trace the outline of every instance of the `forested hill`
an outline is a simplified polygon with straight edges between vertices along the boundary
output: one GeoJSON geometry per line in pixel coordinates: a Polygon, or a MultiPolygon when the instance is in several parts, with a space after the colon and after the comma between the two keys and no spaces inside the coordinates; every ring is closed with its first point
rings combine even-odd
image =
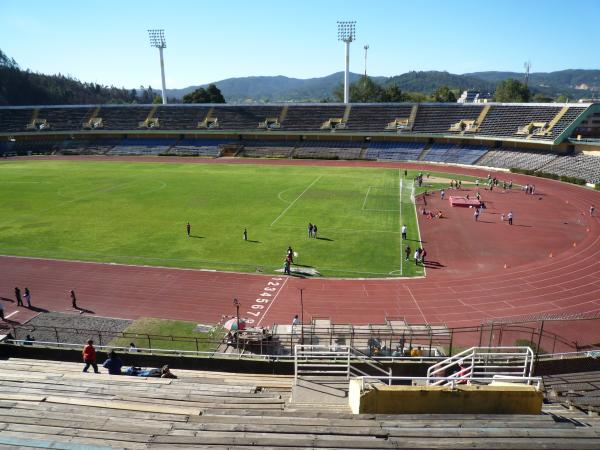
{"type": "MultiPolygon", "coordinates": [[[[21,69],[15,61],[9,58],[0,49],[0,105],[88,104],[119,103],[148,103],[160,101],[160,97],[151,88],[129,89],[83,82],[63,75],[45,75],[21,69]]],[[[214,82],[221,91],[227,102],[251,103],[270,102],[334,101],[343,81],[343,71],[326,76],[308,79],[300,79],[281,76],[259,76],[232,78],[214,82]]],[[[413,72],[391,77],[371,77],[372,81],[384,87],[395,85],[404,92],[430,95],[443,85],[458,92],[469,88],[494,93],[497,83],[508,78],[523,80],[523,74],[511,72],[479,72],[460,75],[437,71],[413,72]]],[[[564,70],[550,73],[534,73],[530,75],[529,86],[533,93],[545,94],[550,100],[562,96],[572,99],[600,97],[600,70],[564,70]]],[[[184,95],[193,91],[200,86],[191,86],[181,89],[167,89],[169,101],[181,101],[184,95]]],[[[352,73],[351,82],[358,80],[361,75],[352,73]]]]}
{"type": "Polygon", "coordinates": [[[149,103],[153,101],[155,95],[150,91],[144,90],[139,93],[134,89],[117,88],[112,86],[104,86],[94,83],[87,83],[62,75],[47,75],[21,70],[15,60],[7,57],[0,49],[0,105],[39,105],[62,104],[91,104],[143,102],[149,103]]]}

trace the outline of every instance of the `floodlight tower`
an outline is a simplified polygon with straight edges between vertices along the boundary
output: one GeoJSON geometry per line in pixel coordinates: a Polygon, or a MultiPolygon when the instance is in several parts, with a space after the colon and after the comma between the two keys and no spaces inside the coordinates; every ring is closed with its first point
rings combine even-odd
{"type": "Polygon", "coordinates": [[[528,87],[529,78],[530,74],[531,65],[531,61],[527,61],[524,63],[525,75],[525,86],[528,87]]]}
{"type": "Polygon", "coordinates": [[[370,48],[368,44],[367,44],[363,46],[365,53],[364,57],[365,61],[365,63],[364,76],[367,77],[367,53],[369,49],[370,48]]]}
{"type": "Polygon", "coordinates": [[[162,103],[167,105],[166,89],[165,76],[163,54],[163,49],[166,48],[166,42],[163,29],[149,29],[148,31],[150,43],[151,46],[159,49],[160,59],[161,72],[162,84],[162,103]]]}
{"type": "Polygon", "coordinates": [[[338,33],[338,40],[345,42],[345,63],[344,86],[344,103],[349,103],[349,53],[350,43],[355,40],[356,36],[355,27],[356,21],[337,21],[338,33]]]}

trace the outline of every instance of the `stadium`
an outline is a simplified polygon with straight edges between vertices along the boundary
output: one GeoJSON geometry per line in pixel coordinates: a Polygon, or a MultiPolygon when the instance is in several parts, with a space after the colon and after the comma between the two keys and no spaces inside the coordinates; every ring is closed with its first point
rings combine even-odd
{"type": "Polygon", "coordinates": [[[204,448],[341,449],[408,448],[600,449],[600,214],[600,103],[428,103],[349,103],[346,82],[345,103],[189,104],[107,104],[0,106],[0,306],[0,448],[204,448]],[[86,344],[83,360],[97,372],[96,354],[111,361],[99,375],[82,372],[82,346],[86,344]]]}

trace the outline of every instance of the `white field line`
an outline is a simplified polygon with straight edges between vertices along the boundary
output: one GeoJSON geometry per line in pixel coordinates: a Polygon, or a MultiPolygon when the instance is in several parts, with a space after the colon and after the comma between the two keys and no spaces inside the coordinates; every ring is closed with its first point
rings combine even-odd
{"type": "MultiPolygon", "coordinates": [[[[400,169],[398,170],[399,180],[399,219],[400,231],[403,224],[402,221],[402,202],[403,184],[403,180],[402,175],[400,169]]],[[[400,275],[403,276],[403,245],[402,234],[400,233],[399,253],[400,259],[400,275]]]]}
{"type": "Polygon", "coordinates": [[[319,175],[305,190],[296,197],[293,202],[288,205],[284,210],[271,224],[271,226],[272,226],[280,220],[287,212],[304,194],[315,184],[321,179],[323,175],[319,175]]]}
{"type": "MultiPolygon", "coordinates": [[[[414,182],[412,185],[411,196],[411,198],[414,208],[417,233],[417,238],[419,242],[421,242],[421,238],[418,219],[418,215],[416,206],[415,187],[414,182]]],[[[422,265],[423,269],[423,275],[426,276],[426,267],[422,265]]]]}
{"type": "Polygon", "coordinates": [[[364,199],[363,204],[361,209],[364,210],[367,202],[368,196],[372,187],[373,186],[368,186],[368,189],[364,199]]]}
{"type": "Polygon", "coordinates": [[[275,295],[261,318],[256,325],[258,327],[265,318],[267,315],[270,309],[275,302],[277,298],[284,288],[287,282],[291,277],[287,277],[276,294],[275,295]]]}

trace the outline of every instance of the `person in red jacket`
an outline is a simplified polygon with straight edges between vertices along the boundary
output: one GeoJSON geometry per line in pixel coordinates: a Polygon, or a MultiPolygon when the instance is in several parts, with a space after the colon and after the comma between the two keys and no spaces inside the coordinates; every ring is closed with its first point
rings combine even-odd
{"type": "Polygon", "coordinates": [[[97,364],[96,359],[97,361],[96,351],[93,345],[93,340],[88,340],[82,352],[83,358],[85,365],[83,372],[87,372],[91,364],[93,368],[95,373],[100,373],[97,364]]]}

